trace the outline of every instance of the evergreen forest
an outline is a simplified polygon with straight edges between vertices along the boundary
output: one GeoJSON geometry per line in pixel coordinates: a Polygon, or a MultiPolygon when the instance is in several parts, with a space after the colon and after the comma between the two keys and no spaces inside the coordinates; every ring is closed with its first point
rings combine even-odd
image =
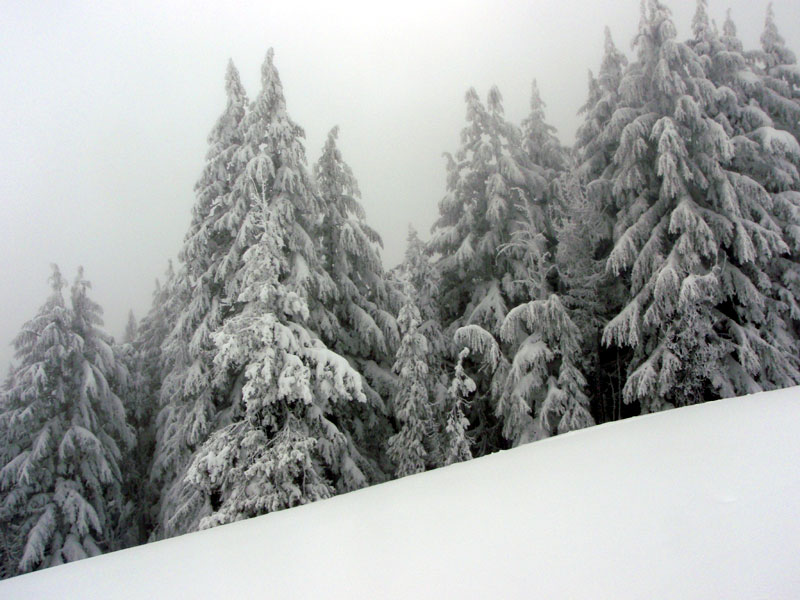
{"type": "Polygon", "coordinates": [[[53,265],[49,295],[13,341],[16,355],[0,394],[0,576],[5,577],[273,512],[606,422],[693,404],[800,384],[800,68],[768,8],[759,48],[744,48],[730,14],[720,28],[709,18],[707,0],[698,0],[689,40],[679,41],[670,11],[660,0],[645,1],[631,57],[619,50],[607,29],[599,72],[591,74],[576,143],[567,148],[556,138],[534,80],[528,115],[518,124],[506,119],[500,90],[466,91],[464,124],[445,160],[446,190],[430,233],[409,230],[404,262],[391,270],[383,267],[381,235],[368,224],[356,177],[339,148],[340,129],[332,127],[316,164],[307,162],[303,128],[290,117],[272,49],[262,65],[260,90],[249,96],[232,61],[224,75],[227,104],[209,133],[205,166],[195,186],[195,202],[180,253],[156,287],[149,314],[130,319],[122,341],[108,335],[84,272],[69,280],[53,265]]]}

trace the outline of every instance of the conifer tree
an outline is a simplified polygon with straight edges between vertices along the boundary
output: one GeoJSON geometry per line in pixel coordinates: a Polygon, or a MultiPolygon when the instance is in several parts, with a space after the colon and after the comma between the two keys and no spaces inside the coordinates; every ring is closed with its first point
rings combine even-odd
{"type": "MultiPolygon", "coordinates": [[[[611,163],[618,144],[621,131],[619,125],[613,126],[612,121],[619,105],[620,86],[623,74],[628,62],[626,57],[615,47],[610,30],[606,26],[605,33],[604,53],[597,80],[590,76],[589,98],[580,112],[585,115],[584,121],[577,130],[575,152],[578,160],[577,175],[583,183],[595,182],[596,190],[589,194],[590,199],[599,206],[608,205],[609,191],[599,184],[598,179],[611,163]]],[[[607,210],[611,210],[614,206],[609,206],[607,210]]]]}
{"type": "MultiPolygon", "coordinates": [[[[466,95],[468,125],[462,132],[462,145],[455,157],[448,156],[447,194],[439,205],[440,215],[434,226],[431,248],[441,256],[437,264],[441,275],[439,304],[447,335],[451,336],[462,327],[470,334],[474,358],[484,358],[483,348],[498,345],[495,340],[509,307],[526,300],[525,267],[516,248],[501,253],[500,248],[509,243],[514,232],[522,226],[526,214],[530,213],[539,231],[545,231],[547,226],[543,204],[534,204],[533,198],[544,195],[548,182],[543,168],[532,165],[523,149],[521,132],[504,118],[500,91],[492,87],[485,107],[471,88],[466,95]]],[[[493,381],[497,363],[476,376],[476,390],[469,416],[480,455],[504,446],[494,412],[499,386],[493,381]]]]}
{"type": "Polygon", "coordinates": [[[455,367],[454,376],[448,392],[449,408],[446,414],[446,420],[442,437],[443,442],[442,461],[443,466],[469,460],[473,457],[471,451],[471,440],[467,432],[469,422],[464,413],[465,403],[469,401],[476,388],[475,382],[466,374],[463,364],[470,352],[469,348],[463,348],[460,352],[455,367]]]}
{"type": "Polygon", "coordinates": [[[433,412],[429,391],[430,379],[427,357],[429,350],[427,340],[419,330],[421,319],[420,313],[413,301],[414,290],[408,290],[409,299],[400,311],[398,323],[402,337],[393,368],[398,377],[398,390],[393,400],[393,406],[396,420],[399,425],[399,431],[388,440],[388,454],[396,465],[395,475],[400,477],[424,471],[429,460],[426,445],[434,431],[433,412]]]}
{"type": "Polygon", "coordinates": [[[621,85],[624,125],[612,168],[605,172],[616,205],[620,208],[614,233],[615,245],[607,260],[608,271],[627,280],[630,292],[627,304],[604,329],[604,342],[634,349],[623,394],[627,402],[640,401],[645,412],[773,387],[778,380],[797,376],[796,359],[783,347],[773,346],[764,326],[768,262],[788,250],[780,229],[768,216],[769,198],[762,186],[730,169],[735,148],[723,125],[713,118],[724,96],[707,77],[703,60],[689,45],[677,42],[669,10],[656,0],[649,1],[635,43],[638,59],[626,72],[621,85]]]}
{"type": "MultiPolygon", "coordinates": [[[[365,397],[361,379],[344,357],[324,347],[309,309],[335,292],[341,292],[327,270],[314,238],[325,207],[306,165],[302,129],[288,117],[282,87],[270,50],[262,68],[262,89],[241,121],[242,141],[233,158],[233,180],[216,226],[229,232],[230,245],[215,272],[220,304],[225,308],[214,328],[196,329],[192,342],[214,341],[206,355],[214,360],[203,379],[207,388],[172,398],[163,411],[169,418],[160,418],[160,442],[173,482],[162,499],[159,523],[164,535],[179,533],[302,503],[361,486],[380,477],[380,471],[370,457],[361,454],[355,438],[365,438],[350,399],[362,404],[365,397]],[[242,468],[231,472],[213,470],[222,451],[242,468]],[[260,499],[247,500],[240,494],[249,485],[260,487],[260,499]],[[307,487],[298,490],[295,485],[304,478],[307,487]],[[291,307],[282,304],[284,298],[292,298],[291,307]],[[335,411],[335,421],[326,417],[335,411]]],[[[157,447],[156,467],[164,472],[159,451],[157,447]]],[[[189,306],[198,302],[198,295],[192,291],[189,306]]],[[[348,237],[350,252],[358,251],[348,237]]]]}
{"type": "Polygon", "coordinates": [[[158,417],[155,455],[151,470],[151,481],[156,489],[167,490],[161,495],[157,535],[168,535],[190,531],[196,525],[205,500],[181,483],[192,454],[225,416],[225,410],[230,408],[229,396],[231,384],[226,374],[214,371],[213,362],[216,350],[211,335],[234,309],[230,297],[237,292],[236,274],[246,242],[242,238],[242,227],[251,198],[235,191],[234,187],[241,176],[241,163],[259,149],[252,144],[245,146],[245,121],[247,98],[234,65],[229,61],[226,77],[227,106],[210,134],[206,165],[196,186],[197,198],[190,227],[180,254],[182,266],[169,287],[176,321],[163,344],[165,376],[160,390],[162,408],[158,417]],[[175,512],[195,516],[187,520],[173,519],[175,512]]]}
{"type": "Polygon", "coordinates": [[[800,139],[800,69],[795,54],[786,45],[778,30],[771,1],[768,5],[765,27],[760,39],[761,50],[750,54],[761,68],[763,74],[760,100],[761,104],[768,112],[778,128],[790,132],[796,139],[800,139]]]}
{"type": "Polygon", "coordinates": [[[597,416],[602,420],[612,420],[620,417],[622,408],[620,370],[625,368],[625,355],[618,348],[606,349],[600,343],[602,328],[624,306],[625,290],[619,279],[606,272],[604,267],[605,261],[613,245],[613,229],[618,208],[612,196],[610,180],[603,175],[612,167],[627,110],[620,106],[620,85],[629,60],[615,47],[610,30],[606,26],[603,58],[597,79],[590,79],[589,97],[580,112],[584,114],[584,121],[578,129],[574,153],[577,163],[573,176],[567,176],[561,185],[562,211],[558,227],[558,241],[556,257],[559,273],[566,288],[565,303],[572,310],[584,341],[583,369],[590,377],[593,396],[598,401],[597,416]]]}
{"type": "Polygon", "coordinates": [[[357,181],[337,145],[339,127],[334,127],[329,133],[320,157],[313,170],[320,203],[320,211],[314,233],[319,264],[316,284],[309,294],[309,328],[316,332],[327,346],[348,359],[364,377],[364,391],[370,402],[353,404],[346,427],[357,435],[359,445],[379,462],[385,449],[385,440],[391,433],[388,417],[391,411],[386,405],[392,394],[391,359],[399,343],[399,333],[394,316],[400,301],[398,292],[384,273],[380,255],[382,239],[366,222],[357,181]]]}
{"type": "Polygon", "coordinates": [[[111,347],[111,339],[99,329],[101,308],[86,295],[89,285],[80,270],[71,291],[71,306],[65,304],[62,291],[66,284],[56,266],[51,277],[52,295],[32,320],[25,324],[15,341],[17,363],[2,394],[0,432],[5,450],[0,476],[0,520],[8,548],[4,570],[8,574],[24,572],[85,558],[118,547],[113,529],[123,506],[120,466],[122,454],[133,442],[133,435],[125,421],[124,407],[109,382],[124,380],[125,373],[111,347]]]}
{"type": "Polygon", "coordinates": [[[220,369],[240,371],[245,375],[241,391],[243,416],[213,433],[196,454],[185,481],[200,490],[210,503],[210,511],[199,523],[201,529],[321,499],[366,485],[369,465],[356,448],[349,433],[338,429],[339,416],[350,402],[366,402],[360,378],[344,358],[330,350],[304,325],[309,315],[303,282],[295,277],[289,238],[294,235],[291,205],[283,207],[290,212],[284,216],[275,210],[282,196],[278,195],[262,207],[262,233],[260,241],[246,252],[240,300],[245,305],[240,314],[228,320],[214,337],[219,348],[216,360],[220,369]]]}
{"type": "Polygon", "coordinates": [[[325,274],[332,280],[320,290],[320,298],[325,302],[311,310],[323,339],[331,348],[344,355],[366,359],[383,359],[392,352],[398,341],[398,331],[393,316],[385,309],[389,306],[391,291],[387,285],[380,258],[381,238],[365,221],[365,214],[360,202],[360,193],[357,182],[349,166],[344,161],[337,145],[338,127],[334,127],[330,132],[319,160],[314,167],[314,174],[322,205],[317,235],[319,242],[318,254],[325,274]]]}

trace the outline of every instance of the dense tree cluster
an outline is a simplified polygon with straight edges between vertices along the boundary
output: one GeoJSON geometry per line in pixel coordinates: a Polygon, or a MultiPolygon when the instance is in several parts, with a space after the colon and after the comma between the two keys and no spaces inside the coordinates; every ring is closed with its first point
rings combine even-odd
{"type": "Polygon", "coordinates": [[[356,178],[338,148],[338,128],[332,128],[316,165],[308,166],[303,131],[290,117],[271,49],[265,57],[259,94],[250,102],[232,63],[226,74],[227,106],[209,135],[207,159],[178,264],[156,288],[152,309],[138,324],[132,315],[119,345],[101,330],[100,307],[88,297],[89,285],[80,271],[65,302],[65,281],[54,267],[51,296],[15,339],[16,359],[0,395],[0,576],[7,576],[302,504],[622,417],[800,383],[800,68],[778,31],[770,6],[759,50],[744,51],[729,13],[720,32],[710,19],[706,0],[698,0],[689,40],[679,42],[670,12],[659,0],[646,1],[630,59],[617,49],[608,30],[598,76],[592,76],[574,149],[561,146],[547,119],[534,81],[529,115],[518,125],[505,118],[500,90],[490,88],[485,103],[473,88],[466,93],[466,121],[457,151],[447,157],[446,191],[428,243],[411,230],[404,262],[390,272],[383,269],[380,236],[367,223],[356,178]]]}

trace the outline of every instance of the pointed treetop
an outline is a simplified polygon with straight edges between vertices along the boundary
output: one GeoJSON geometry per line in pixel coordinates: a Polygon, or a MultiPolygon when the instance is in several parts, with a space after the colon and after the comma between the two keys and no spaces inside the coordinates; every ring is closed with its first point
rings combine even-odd
{"type": "Polygon", "coordinates": [[[777,44],[783,45],[784,41],[779,34],[776,26],[774,11],[772,2],[768,2],[767,11],[764,30],[761,36],[760,40],[765,51],[769,51],[777,44]]]}
{"type": "Polygon", "coordinates": [[[489,110],[495,113],[502,115],[503,113],[503,106],[502,104],[503,100],[502,95],[499,89],[495,84],[490,89],[487,98],[487,106],[489,110]]]}
{"type": "Polygon", "coordinates": [[[410,222],[408,225],[408,229],[407,240],[409,246],[413,242],[418,241],[418,233],[416,229],[410,222]]]}
{"type": "Polygon", "coordinates": [[[532,82],[531,91],[531,97],[530,104],[532,112],[543,115],[543,110],[546,105],[542,99],[538,87],[537,81],[535,78],[532,82]]]}
{"type": "Polygon", "coordinates": [[[697,0],[696,5],[696,9],[692,23],[692,30],[695,41],[702,41],[708,39],[711,29],[708,14],[708,4],[707,0],[697,0]]]}
{"type": "Polygon", "coordinates": [[[331,129],[328,134],[328,142],[331,143],[335,143],[335,142],[338,138],[339,131],[339,127],[340,126],[336,125],[331,128],[331,129]]]}
{"type": "Polygon", "coordinates": [[[59,268],[57,264],[53,263],[52,262],[51,267],[52,272],[49,278],[51,288],[53,292],[60,293],[62,289],[66,286],[66,282],[61,273],[59,268]]]}
{"type": "Polygon", "coordinates": [[[269,48],[262,66],[262,95],[268,99],[277,103],[276,109],[285,110],[285,102],[280,77],[274,63],[274,52],[273,48],[269,48]]]}
{"type": "Polygon", "coordinates": [[[610,28],[606,26],[605,29],[604,53],[598,77],[598,83],[608,92],[616,92],[618,88],[622,73],[628,61],[624,54],[619,51],[613,41],[610,28]]]}
{"type": "Polygon", "coordinates": [[[765,22],[765,27],[760,39],[763,51],[769,55],[773,56],[768,65],[770,67],[776,64],[793,64],[797,61],[794,53],[786,47],[784,38],[779,34],[776,22],[772,3],[770,2],[767,9],[767,14],[765,22]]]}
{"type": "Polygon", "coordinates": [[[736,26],[731,17],[731,9],[727,9],[726,14],[726,18],[723,25],[723,32],[722,41],[728,50],[741,52],[743,48],[741,41],[738,39],[736,26]]]}
{"type": "Polygon", "coordinates": [[[129,310],[128,319],[125,330],[123,338],[123,343],[130,343],[134,341],[137,335],[138,329],[138,325],[136,320],[132,309],[129,310]]]}
{"type": "Polygon", "coordinates": [[[241,82],[238,70],[234,64],[232,59],[229,59],[226,70],[225,83],[225,87],[228,97],[231,98],[244,97],[246,94],[241,82]]]}

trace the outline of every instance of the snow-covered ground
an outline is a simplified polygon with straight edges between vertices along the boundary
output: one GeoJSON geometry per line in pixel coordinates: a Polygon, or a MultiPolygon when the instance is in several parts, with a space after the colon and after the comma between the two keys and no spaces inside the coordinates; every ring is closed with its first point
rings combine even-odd
{"type": "Polygon", "coordinates": [[[582,598],[759,599],[800,598],[800,387],[792,389],[706,404],[597,427],[267,516],[38,572],[0,583],[0,598],[17,598],[582,598]]]}

